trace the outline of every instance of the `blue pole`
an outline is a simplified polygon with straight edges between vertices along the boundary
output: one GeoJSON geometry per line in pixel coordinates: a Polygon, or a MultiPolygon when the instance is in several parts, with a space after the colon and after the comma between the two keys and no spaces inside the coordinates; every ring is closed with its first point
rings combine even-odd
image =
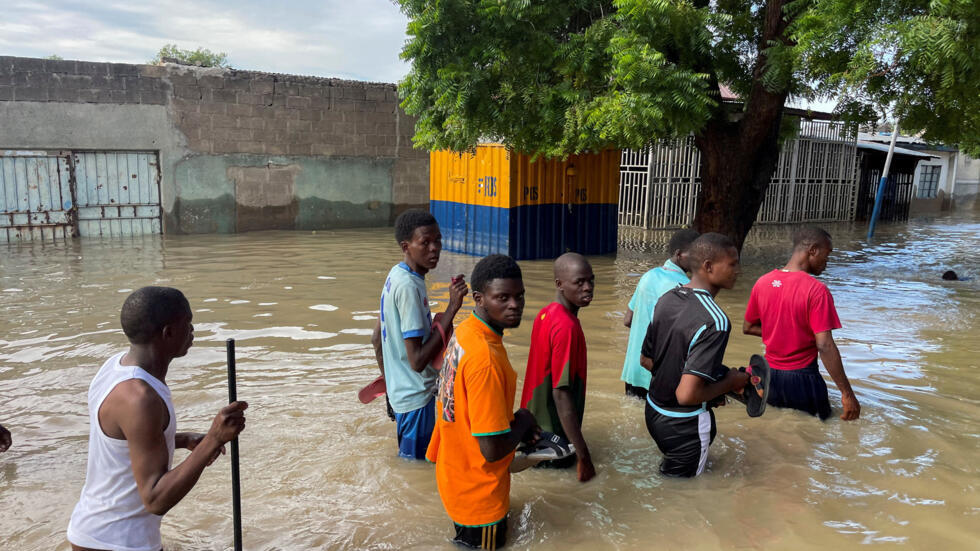
{"type": "Polygon", "coordinates": [[[888,182],[888,176],[882,176],[879,182],[879,186],[877,190],[875,201],[868,231],[867,238],[870,241],[873,237],[876,225],[876,222],[879,216],[886,186],[888,182]]]}
{"type": "Polygon", "coordinates": [[[882,174],[876,194],[876,198],[871,218],[867,237],[869,241],[873,238],[876,223],[880,213],[889,174],[890,167],[893,157],[896,139],[899,132],[898,121],[896,121],[892,132],[890,144],[882,174]]]}

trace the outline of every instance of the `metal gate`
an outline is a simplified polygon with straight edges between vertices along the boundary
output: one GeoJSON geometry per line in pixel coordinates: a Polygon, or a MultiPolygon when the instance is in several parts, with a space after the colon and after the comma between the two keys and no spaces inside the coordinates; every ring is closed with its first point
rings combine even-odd
{"type": "Polygon", "coordinates": [[[37,240],[52,241],[65,238],[73,233],[72,211],[74,204],[70,182],[69,155],[63,152],[27,151],[0,151],[0,242],[37,240]]]}
{"type": "Polygon", "coordinates": [[[161,233],[161,214],[159,188],[160,173],[156,152],[102,151],[93,152],[71,151],[0,151],[0,242],[31,241],[54,241],[72,236],[104,236],[109,237],[161,233]]]}
{"type": "MultiPolygon", "coordinates": [[[[798,138],[786,142],[781,150],[778,162],[756,219],[756,223],[795,223],[809,221],[846,221],[854,219],[857,187],[856,141],[845,133],[842,122],[800,121],[798,138]]],[[[700,155],[691,136],[659,142],[639,151],[623,150],[620,177],[619,224],[647,228],[672,228],[689,226],[694,220],[700,186],[700,155]]]]}

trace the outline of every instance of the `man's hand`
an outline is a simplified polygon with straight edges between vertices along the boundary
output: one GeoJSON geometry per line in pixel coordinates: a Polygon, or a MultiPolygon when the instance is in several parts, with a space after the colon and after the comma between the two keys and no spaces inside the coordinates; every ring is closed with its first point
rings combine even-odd
{"type": "Polygon", "coordinates": [[[11,433],[0,424],[0,453],[5,452],[12,444],[12,440],[11,433]]]}
{"type": "MultiPolygon", "coordinates": [[[[204,439],[207,435],[200,433],[182,433],[183,439],[183,447],[191,451],[193,451],[204,439]]],[[[226,454],[225,446],[222,446],[213,453],[207,464],[208,466],[212,465],[219,456],[226,454]]]]}
{"type": "Polygon", "coordinates": [[[541,428],[537,424],[535,417],[527,408],[520,408],[514,413],[515,423],[518,427],[524,424],[529,427],[522,435],[520,441],[527,444],[534,445],[541,439],[541,428]]]}
{"type": "Polygon", "coordinates": [[[832,336],[832,331],[828,330],[815,335],[816,344],[822,361],[825,368],[841,392],[842,398],[843,414],[839,417],[843,420],[853,420],[858,419],[860,412],[860,406],[844,370],[839,350],[832,336]]]}
{"type": "MultiPolygon", "coordinates": [[[[730,379],[732,382],[732,391],[738,394],[741,394],[746,385],[750,382],[751,377],[747,372],[736,369],[730,369],[723,380],[730,379]]],[[[721,395],[723,398],[724,394],[721,395]]]]}
{"type": "Polygon", "coordinates": [[[840,417],[841,419],[846,421],[855,420],[859,418],[861,407],[853,392],[848,394],[842,394],[843,413],[840,417]]]}
{"type": "Polygon", "coordinates": [[[451,313],[450,317],[453,317],[459,310],[462,306],[464,297],[468,294],[468,287],[462,274],[457,275],[452,277],[449,292],[449,303],[446,311],[451,313]]]}
{"type": "Polygon", "coordinates": [[[577,470],[578,480],[581,482],[586,482],[592,479],[596,474],[595,468],[590,457],[579,455],[577,463],[577,470]]]}
{"type": "Polygon", "coordinates": [[[236,401],[222,408],[213,420],[212,426],[208,433],[220,446],[236,438],[243,430],[245,426],[245,421],[244,410],[248,408],[247,402],[241,401],[236,401]]]}

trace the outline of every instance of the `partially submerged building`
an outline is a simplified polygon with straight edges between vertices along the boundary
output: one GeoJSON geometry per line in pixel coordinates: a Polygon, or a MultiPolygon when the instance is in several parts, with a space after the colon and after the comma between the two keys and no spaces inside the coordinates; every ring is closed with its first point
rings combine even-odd
{"type": "Polygon", "coordinates": [[[319,229],[389,225],[398,211],[428,204],[428,153],[413,148],[414,120],[400,109],[396,88],[390,84],[167,64],[147,65],[0,57],[0,241],[50,240],[74,236],[117,236],[148,233],[215,233],[270,229],[319,229]]]}

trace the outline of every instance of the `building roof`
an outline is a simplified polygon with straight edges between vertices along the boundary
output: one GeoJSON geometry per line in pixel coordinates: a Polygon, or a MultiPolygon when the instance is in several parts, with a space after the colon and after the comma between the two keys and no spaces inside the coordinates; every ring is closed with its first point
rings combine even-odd
{"type": "MultiPolygon", "coordinates": [[[[812,120],[817,120],[830,121],[835,120],[835,114],[831,113],[800,108],[784,105],[784,113],[788,115],[801,117],[812,120]]],[[[736,104],[742,104],[741,98],[736,94],[725,84],[719,82],[719,92],[723,103],[736,104]]]]}
{"type": "MultiPolygon", "coordinates": [[[[918,150],[948,152],[957,152],[958,148],[954,146],[950,146],[936,143],[929,143],[916,136],[907,136],[899,134],[896,139],[896,143],[901,145],[906,148],[914,150],[918,150]]],[[[859,132],[858,140],[889,144],[891,139],[891,132],[879,132],[873,133],[859,132]]]]}
{"type": "MultiPolygon", "coordinates": [[[[889,145],[865,140],[858,140],[856,145],[858,149],[875,151],[887,153],[889,149],[889,145]]],[[[938,156],[896,146],[893,154],[923,159],[937,158],[938,156]]]]}

